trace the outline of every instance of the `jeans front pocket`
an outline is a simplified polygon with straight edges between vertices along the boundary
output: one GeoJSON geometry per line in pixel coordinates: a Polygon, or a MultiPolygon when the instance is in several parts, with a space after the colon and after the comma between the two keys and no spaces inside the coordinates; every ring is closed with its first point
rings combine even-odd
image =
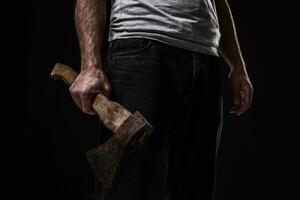
{"type": "Polygon", "coordinates": [[[144,38],[128,38],[124,39],[117,39],[112,41],[110,45],[110,54],[113,56],[131,56],[136,55],[142,52],[151,46],[152,40],[144,38]]]}

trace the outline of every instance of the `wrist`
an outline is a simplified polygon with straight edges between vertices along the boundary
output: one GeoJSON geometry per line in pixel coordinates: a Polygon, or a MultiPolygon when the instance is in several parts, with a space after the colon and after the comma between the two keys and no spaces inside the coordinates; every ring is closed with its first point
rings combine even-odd
{"type": "Polygon", "coordinates": [[[230,66],[231,70],[235,70],[243,72],[244,71],[246,71],[246,65],[243,59],[241,58],[242,59],[235,60],[230,63],[230,66]]]}
{"type": "Polygon", "coordinates": [[[248,73],[246,68],[245,65],[243,65],[237,66],[239,65],[236,66],[232,68],[231,69],[230,75],[231,73],[232,75],[232,73],[241,75],[243,77],[248,78],[248,73]]]}
{"type": "Polygon", "coordinates": [[[80,72],[81,74],[85,74],[91,76],[99,76],[103,75],[103,70],[99,67],[92,67],[88,68],[82,68],[80,72]]]}
{"type": "Polygon", "coordinates": [[[81,66],[81,72],[89,74],[101,73],[103,72],[102,69],[102,65],[98,64],[94,64],[90,63],[89,64],[85,63],[82,63],[81,66]]]}
{"type": "Polygon", "coordinates": [[[102,65],[90,62],[88,63],[82,63],[81,66],[81,73],[83,74],[96,76],[101,75],[103,74],[102,65]]]}
{"type": "Polygon", "coordinates": [[[102,59],[99,57],[90,56],[90,57],[86,59],[87,58],[82,57],[81,66],[81,70],[84,71],[98,71],[102,69],[102,59]]]}

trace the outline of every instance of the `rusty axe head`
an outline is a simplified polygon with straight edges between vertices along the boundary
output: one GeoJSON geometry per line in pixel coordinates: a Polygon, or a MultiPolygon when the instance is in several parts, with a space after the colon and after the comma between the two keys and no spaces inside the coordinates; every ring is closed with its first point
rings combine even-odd
{"type": "Polygon", "coordinates": [[[111,188],[114,179],[118,171],[120,166],[122,166],[122,162],[141,145],[145,142],[152,130],[152,128],[139,112],[135,112],[134,114],[130,115],[113,136],[106,142],[91,150],[87,152],[87,157],[94,171],[96,176],[103,184],[107,188],[111,188]]]}
{"type": "MultiPolygon", "coordinates": [[[[121,166],[123,161],[143,144],[147,139],[153,130],[152,126],[147,121],[138,111],[133,114],[116,102],[111,101],[101,94],[98,94],[93,102],[93,106],[102,122],[113,134],[109,140],[93,149],[87,152],[87,158],[92,167],[96,177],[102,182],[104,187],[111,188],[113,184],[113,181],[117,175],[118,171],[121,166]]],[[[61,79],[69,86],[73,83],[77,76],[77,73],[70,67],[58,63],[54,67],[50,76],[55,79],[61,79]]]]}

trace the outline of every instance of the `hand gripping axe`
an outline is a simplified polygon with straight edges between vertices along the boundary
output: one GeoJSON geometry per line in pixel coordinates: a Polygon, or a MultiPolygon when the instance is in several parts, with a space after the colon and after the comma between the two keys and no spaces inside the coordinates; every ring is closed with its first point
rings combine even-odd
{"type": "MultiPolygon", "coordinates": [[[[111,188],[113,184],[113,181],[123,161],[141,145],[145,142],[153,130],[152,126],[147,121],[138,111],[134,112],[133,114],[116,102],[111,101],[105,96],[99,93],[94,100],[92,106],[103,123],[114,135],[104,143],[99,145],[95,148],[88,151],[86,155],[89,162],[96,176],[102,183],[105,188],[111,188]]],[[[62,79],[69,87],[74,82],[78,74],[71,68],[58,62],[54,67],[51,73],[51,77],[54,79],[62,79]]]]}

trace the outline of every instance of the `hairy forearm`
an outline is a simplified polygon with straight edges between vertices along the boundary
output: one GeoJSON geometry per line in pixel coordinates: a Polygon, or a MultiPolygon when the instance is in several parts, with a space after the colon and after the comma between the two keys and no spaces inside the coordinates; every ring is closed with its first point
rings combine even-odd
{"type": "Polygon", "coordinates": [[[224,59],[230,67],[232,69],[238,68],[243,70],[246,71],[245,66],[245,65],[242,54],[240,48],[238,40],[234,23],[231,11],[229,6],[227,2],[227,0],[216,0],[216,5],[218,14],[221,36],[220,44],[219,48],[219,52],[224,59]]]}
{"type": "Polygon", "coordinates": [[[101,55],[102,47],[102,42],[105,28],[106,18],[106,0],[77,0],[76,4],[75,13],[75,19],[76,27],[79,43],[81,55],[81,70],[84,71],[98,69],[102,67],[102,59],[101,55]]]}

